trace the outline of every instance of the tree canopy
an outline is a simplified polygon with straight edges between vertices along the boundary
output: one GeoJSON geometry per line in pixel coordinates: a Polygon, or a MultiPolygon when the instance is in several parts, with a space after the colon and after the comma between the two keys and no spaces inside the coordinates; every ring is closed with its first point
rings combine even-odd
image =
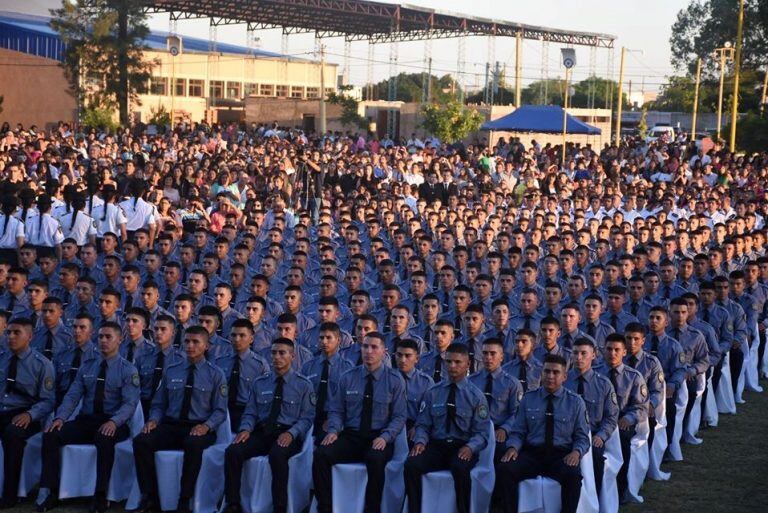
{"type": "MultiPolygon", "coordinates": [[[[424,73],[400,73],[396,78],[396,91],[395,100],[406,102],[422,102],[423,93],[424,73]]],[[[459,85],[449,73],[440,77],[433,75],[429,75],[429,84],[432,101],[447,101],[458,94],[461,91],[459,85]]],[[[390,78],[381,81],[373,86],[374,91],[372,99],[387,100],[388,96],[390,78]]]]}
{"type": "Polygon", "coordinates": [[[483,116],[475,110],[467,107],[454,99],[443,103],[431,103],[423,105],[422,112],[424,119],[422,125],[428,132],[434,135],[443,142],[452,143],[461,140],[470,133],[479,129],[483,120],[483,116]]]}

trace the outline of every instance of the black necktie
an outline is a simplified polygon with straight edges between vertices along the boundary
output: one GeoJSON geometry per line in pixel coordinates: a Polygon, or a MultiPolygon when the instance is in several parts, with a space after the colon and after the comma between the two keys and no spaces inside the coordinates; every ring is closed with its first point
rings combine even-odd
{"type": "Polygon", "coordinates": [[[432,329],[431,326],[427,325],[427,327],[425,329],[424,337],[424,341],[428,343],[431,342],[432,329]]]}
{"type": "Polygon", "coordinates": [[[182,343],[183,326],[181,323],[177,323],[176,328],[176,330],[173,343],[174,347],[179,348],[181,347],[182,343]]]}
{"type": "Polygon", "coordinates": [[[368,373],[366,379],[366,384],[364,392],[362,408],[359,432],[364,438],[369,437],[372,425],[373,393],[374,393],[373,386],[373,378],[372,374],[368,373]]]}
{"type": "Polygon", "coordinates": [[[32,312],[31,318],[33,329],[33,331],[35,326],[36,326],[38,318],[38,313],[35,311],[32,312]]]}
{"type": "Polygon", "coordinates": [[[703,320],[708,323],[710,322],[710,314],[709,310],[705,308],[702,315],[703,316],[703,320]]]}
{"type": "Polygon", "coordinates": [[[13,313],[14,307],[15,309],[16,297],[12,294],[10,294],[10,298],[7,309],[9,312],[13,313]]]}
{"type": "Polygon", "coordinates": [[[52,360],[53,352],[53,341],[54,339],[53,334],[49,329],[47,331],[46,341],[43,353],[47,359],[52,360]]]}
{"type": "Polygon", "coordinates": [[[170,305],[173,298],[173,291],[169,288],[166,293],[165,297],[163,301],[163,308],[167,310],[170,308],[170,305]]]}
{"type": "Polygon", "coordinates": [[[449,391],[447,400],[446,405],[447,409],[446,422],[446,431],[450,431],[451,428],[455,421],[456,411],[456,393],[457,387],[455,383],[451,383],[449,387],[449,391]]]}
{"type": "Polygon", "coordinates": [[[443,360],[442,357],[439,353],[435,359],[433,374],[433,380],[437,385],[441,380],[442,368],[442,364],[443,360]]]}
{"type": "Polygon", "coordinates": [[[526,362],[522,360],[520,360],[520,365],[518,379],[522,385],[524,390],[527,391],[527,373],[526,362]]]}
{"type": "Polygon", "coordinates": [[[610,380],[613,386],[615,392],[618,394],[618,386],[617,382],[618,370],[614,368],[615,369],[611,369],[610,374],[610,380]]]}
{"type": "Polygon", "coordinates": [[[583,397],[585,391],[584,390],[585,379],[583,375],[580,375],[578,378],[577,393],[578,395],[583,397]]]}
{"type": "Polygon", "coordinates": [[[82,353],[82,349],[76,346],[75,350],[75,354],[72,362],[70,368],[69,374],[70,380],[70,385],[74,380],[81,364],[82,353]]]}
{"type": "Polygon", "coordinates": [[[635,302],[634,301],[631,305],[631,312],[633,316],[637,316],[638,308],[638,304],[635,302]]]}
{"type": "Polygon", "coordinates": [[[188,372],[185,386],[183,399],[180,412],[180,420],[189,420],[189,416],[190,412],[192,395],[194,390],[194,378],[195,364],[189,363],[188,372]]]}
{"type": "Polygon", "coordinates": [[[524,318],[524,329],[530,330],[530,323],[531,319],[530,315],[525,315],[524,318]]]}
{"type": "Polygon", "coordinates": [[[396,350],[401,341],[401,337],[394,337],[392,344],[391,363],[393,368],[396,368],[397,366],[396,354],[396,350]]]}
{"type": "Polygon", "coordinates": [[[418,298],[414,300],[413,314],[412,312],[413,318],[415,323],[419,323],[420,305],[420,301],[418,298]]]}
{"type": "Polygon", "coordinates": [[[135,344],[132,340],[129,340],[128,345],[127,356],[127,360],[130,362],[134,362],[135,344]]]}
{"type": "Polygon", "coordinates": [[[164,365],[165,355],[161,349],[157,357],[155,367],[153,373],[151,393],[152,398],[161,381],[164,369],[164,365]]]}
{"type": "Polygon", "coordinates": [[[385,320],[383,330],[384,333],[389,333],[391,329],[391,313],[392,312],[388,311],[385,317],[385,320]]]}
{"type": "Polygon", "coordinates": [[[594,324],[590,322],[588,322],[587,325],[587,333],[590,337],[594,338],[596,329],[594,324]]]}
{"type": "Polygon", "coordinates": [[[664,290],[664,299],[669,300],[670,298],[670,287],[667,285],[665,285],[664,290]]]}
{"type": "Polygon", "coordinates": [[[470,338],[467,343],[468,344],[469,360],[469,365],[470,367],[469,372],[474,374],[475,370],[475,338],[470,338]]]}
{"type": "Polygon", "coordinates": [[[554,427],[555,423],[554,414],[554,401],[553,403],[554,396],[550,393],[547,397],[545,432],[545,450],[550,451],[554,449],[554,427]]]}
{"type": "Polygon", "coordinates": [[[442,305],[443,309],[443,310],[447,311],[450,307],[450,297],[448,292],[444,292],[444,296],[442,305]]]}
{"type": "Polygon", "coordinates": [[[104,414],[105,385],[106,381],[107,365],[107,361],[102,359],[98,376],[96,381],[96,385],[94,397],[94,414],[99,415],[104,414]]]}
{"type": "Polygon", "coordinates": [[[616,314],[612,314],[610,320],[611,326],[612,326],[614,330],[618,330],[618,317],[616,314]]]}
{"type": "Polygon", "coordinates": [[[228,385],[228,405],[231,407],[237,404],[237,399],[239,384],[241,362],[240,355],[236,353],[234,357],[234,361],[228,385]]]}
{"type": "Polygon", "coordinates": [[[674,335],[675,341],[676,339],[679,343],[681,341],[680,338],[681,331],[677,328],[675,328],[673,333],[674,335]]]}
{"type": "Polygon", "coordinates": [[[653,335],[652,340],[652,345],[650,353],[654,356],[658,356],[659,340],[658,336],[653,335]]]}
{"type": "Polygon", "coordinates": [[[317,392],[317,396],[315,422],[315,432],[320,432],[322,425],[326,418],[325,405],[327,401],[328,391],[328,385],[330,362],[328,359],[324,359],[320,380],[317,392]]]}
{"type": "Polygon", "coordinates": [[[493,397],[493,377],[490,371],[487,375],[486,380],[484,391],[484,394],[486,398],[488,405],[490,405],[492,401],[493,397]]]}
{"type": "Polygon", "coordinates": [[[86,277],[90,277],[90,273],[91,271],[89,267],[88,266],[84,266],[83,269],[84,273],[83,276],[86,277]]]}
{"type": "Polygon", "coordinates": [[[15,353],[11,358],[8,373],[6,379],[6,392],[15,392],[16,388],[15,384],[17,372],[18,362],[19,358],[15,353]]]}
{"type": "Polygon", "coordinates": [[[133,296],[132,294],[128,294],[127,299],[126,297],[125,311],[128,312],[133,306],[133,296]]]}
{"type": "Polygon", "coordinates": [[[273,433],[279,428],[277,423],[281,409],[283,400],[283,395],[284,379],[281,375],[276,378],[276,383],[274,391],[273,399],[270,410],[269,416],[267,420],[267,432],[273,433]]]}
{"type": "Polygon", "coordinates": [[[634,355],[632,355],[629,359],[629,363],[630,367],[635,368],[636,368],[638,362],[638,358],[634,355]]]}

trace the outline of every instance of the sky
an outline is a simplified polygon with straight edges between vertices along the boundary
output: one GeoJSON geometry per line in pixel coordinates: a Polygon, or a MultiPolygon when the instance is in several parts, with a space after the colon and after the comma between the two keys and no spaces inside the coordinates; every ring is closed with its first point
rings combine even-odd
{"type": "MultiPolygon", "coordinates": [[[[612,60],[610,50],[599,49],[594,52],[585,47],[577,47],[577,62],[572,78],[577,81],[586,78],[593,72],[600,76],[618,79],[620,47],[629,48],[625,66],[625,84],[632,80],[632,90],[657,91],[674,70],[670,61],[669,37],[678,11],[686,6],[690,0],[525,0],[476,0],[471,2],[456,0],[407,0],[407,4],[468,15],[563,29],[611,34],[617,37],[612,60]]],[[[352,42],[350,48],[349,59],[345,59],[344,38],[326,38],[327,59],[339,65],[339,72],[343,73],[347,64],[349,81],[356,85],[363,85],[372,77],[375,82],[388,77],[392,71],[418,73],[426,69],[425,57],[431,50],[433,75],[457,74],[458,43],[456,39],[435,40],[430,43],[416,42],[397,44],[398,63],[396,69],[390,65],[391,44],[387,43],[374,45],[373,62],[369,60],[368,42],[352,42]]],[[[514,74],[515,42],[513,38],[496,38],[495,53],[490,51],[487,37],[471,37],[466,40],[464,85],[470,88],[484,85],[486,63],[496,61],[507,66],[506,76],[511,79],[514,74]]],[[[560,78],[565,74],[560,59],[560,45],[553,43],[545,46],[539,41],[523,40],[523,85],[545,77],[560,78]]],[[[314,59],[316,47],[313,34],[299,34],[288,37],[287,55],[314,59]]],[[[248,45],[245,25],[230,25],[217,28],[218,41],[243,45],[248,45]]],[[[202,38],[209,38],[209,26],[207,20],[180,20],[176,27],[179,34],[202,38]]],[[[279,52],[283,49],[280,29],[257,31],[258,44],[262,49],[279,52]]],[[[155,30],[170,31],[170,20],[168,14],[158,14],[150,16],[150,27],[155,30]]],[[[19,0],[0,0],[0,11],[9,6],[19,7],[19,0]]],[[[25,4],[58,4],[58,0],[28,0],[25,4]]]]}

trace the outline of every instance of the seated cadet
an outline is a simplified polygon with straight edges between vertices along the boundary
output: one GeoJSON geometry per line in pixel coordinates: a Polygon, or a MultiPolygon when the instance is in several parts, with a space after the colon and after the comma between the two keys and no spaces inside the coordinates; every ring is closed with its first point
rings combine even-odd
{"type": "Polygon", "coordinates": [[[628,485],[627,475],[631,453],[631,441],[636,432],[637,425],[646,419],[649,401],[647,385],[639,371],[627,366],[622,362],[627,354],[626,342],[622,335],[614,333],[607,336],[604,351],[604,365],[597,370],[610,380],[616,395],[618,407],[618,425],[621,443],[622,456],[624,461],[617,477],[617,484],[620,501],[625,503],[628,485]]]}
{"type": "Polygon", "coordinates": [[[218,358],[232,353],[232,346],[228,340],[217,334],[219,328],[222,324],[222,318],[219,310],[216,306],[209,305],[200,307],[197,317],[197,321],[209,334],[209,348],[206,354],[206,358],[213,362],[218,358]]]}
{"type": "Polygon", "coordinates": [[[396,348],[400,341],[406,339],[412,339],[418,344],[420,353],[425,352],[426,348],[424,341],[416,333],[416,329],[411,329],[412,321],[411,315],[409,309],[402,304],[398,304],[391,309],[390,316],[390,324],[391,330],[385,337],[385,343],[392,367],[396,366],[395,354],[396,348]]]}
{"type": "Polygon", "coordinates": [[[271,347],[271,342],[274,337],[273,329],[268,326],[264,317],[266,310],[266,301],[261,296],[251,296],[246,302],[243,308],[247,319],[250,320],[254,328],[254,339],[251,350],[257,353],[267,348],[271,347]]]}
{"type": "Polygon", "coordinates": [[[99,297],[99,314],[94,323],[94,327],[97,329],[105,322],[116,322],[122,326],[123,324],[123,319],[119,309],[120,308],[121,294],[117,290],[110,288],[106,288],[101,293],[99,297]]]}
{"type": "Polygon", "coordinates": [[[540,361],[533,356],[533,347],[535,339],[535,335],[532,331],[522,328],[515,334],[515,352],[514,357],[503,366],[503,370],[511,376],[517,378],[523,388],[523,392],[534,390],[539,387],[542,373],[542,365],[540,361]]]}
{"type": "Polygon", "coordinates": [[[0,308],[9,311],[12,317],[29,318],[33,313],[30,306],[29,297],[26,291],[26,287],[28,282],[28,271],[21,267],[11,267],[7,272],[7,278],[5,284],[5,292],[0,295],[0,308]]]}
{"type": "Polygon", "coordinates": [[[624,333],[624,329],[629,322],[638,322],[637,318],[625,311],[624,306],[627,291],[626,287],[619,285],[615,285],[608,288],[608,294],[606,307],[601,317],[601,321],[608,324],[617,332],[624,333]]]}
{"type": "Polygon", "coordinates": [[[395,352],[397,367],[401,374],[405,382],[407,406],[407,416],[406,423],[407,435],[409,443],[414,439],[415,433],[415,424],[424,394],[434,383],[431,377],[416,368],[419,358],[419,351],[418,344],[411,339],[405,339],[400,341],[395,352]]]}
{"type": "Polygon", "coordinates": [[[574,342],[573,351],[573,366],[564,385],[568,389],[578,394],[584,400],[589,420],[592,437],[592,456],[596,487],[599,498],[603,478],[605,461],[604,456],[605,444],[616,429],[619,413],[616,395],[609,380],[595,371],[593,367],[596,357],[596,349],[593,342],[586,338],[579,338],[574,342]]]}
{"type": "Polygon", "coordinates": [[[95,491],[91,511],[102,513],[108,509],[107,493],[115,455],[115,445],[129,437],[129,424],[139,401],[139,376],[134,365],[119,355],[121,332],[119,325],[109,322],[102,325],[98,332],[99,354],[83,363],[55,415],[55,419],[43,436],[42,455],[43,460],[39,494],[37,503],[39,512],[47,511],[58,505],[58,491],[60,479],[60,449],[67,444],[95,444],[97,452],[97,466],[95,491]],[[82,406],[75,420],[68,420],[82,401],[82,406]]]}
{"type": "Polygon", "coordinates": [[[234,322],[239,319],[243,319],[243,315],[230,306],[233,290],[230,284],[221,282],[215,285],[213,297],[214,295],[215,306],[219,309],[222,320],[221,324],[217,330],[221,336],[228,338],[234,322]]]}
{"type": "Polygon", "coordinates": [[[501,498],[501,510],[505,513],[516,513],[518,509],[518,485],[521,481],[542,475],[557,480],[561,487],[562,513],[575,513],[579,502],[582,478],[579,465],[580,460],[590,448],[589,426],[584,402],[578,395],[562,387],[567,378],[566,361],[559,355],[547,355],[544,361],[540,388],[524,395],[520,403],[510,435],[507,440],[507,450],[496,465],[496,487],[501,498]]]}
{"type": "MultiPolygon", "coordinates": [[[[271,490],[274,513],[283,513],[287,511],[288,501],[287,492],[289,465],[287,461],[301,450],[302,443],[312,424],[316,399],[310,381],[293,370],[292,360],[295,355],[293,342],[284,338],[276,338],[272,346],[272,373],[257,377],[252,383],[246,407],[236,437],[225,453],[225,513],[239,513],[242,509],[240,503],[241,497],[240,493],[243,466],[251,457],[268,455],[272,475],[271,490]]],[[[232,330],[238,329],[236,320],[232,330]]]]}
{"type": "Polygon", "coordinates": [[[184,293],[175,297],[173,309],[176,322],[173,345],[180,350],[184,351],[184,334],[187,329],[195,324],[193,317],[194,311],[194,300],[191,295],[184,293]]]}
{"type": "Polygon", "coordinates": [[[663,368],[657,358],[644,350],[645,338],[645,328],[640,322],[630,323],[626,326],[624,335],[629,355],[625,359],[625,364],[639,371],[645,380],[648,391],[649,399],[648,411],[649,431],[648,446],[652,447],[656,423],[656,413],[665,399],[664,394],[665,385],[663,368]]]}
{"type": "Polygon", "coordinates": [[[140,434],[133,439],[134,456],[141,499],[138,511],[143,512],[155,511],[158,507],[158,484],[154,453],[161,450],[184,450],[184,460],[181,476],[180,494],[177,513],[190,513],[189,501],[193,494],[197,478],[202,462],[203,451],[215,442],[217,427],[226,420],[227,408],[227,383],[222,371],[205,359],[209,337],[208,331],[200,326],[191,326],[185,333],[186,360],[169,367],[153,400],[149,417],[140,434]]]}
{"type": "Polygon", "coordinates": [[[87,361],[98,356],[98,349],[93,342],[93,319],[87,314],[77,314],[73,322],[74,344],[69,344],[66,348],[55,355],[53,361],[56,374],[56,406],[60,405],[63,398],[76,377],[78,369],[87,361]]]}
{"type": "Polygon", "coordinates": [[[232,431],[236,432],[247,403],[252,385],[256,378],[269,372],[269,363],[263,358],[250,350],[253,340],[252,324],[246,319],[236,319],[230,328],[230,341],[233,349],[232,353],[218,358],[214,363],[224,372],[228,385],[228,407],[232,431]]]}
{"type": "Polygon", "coordinates": [[[141,406],[146,419],[149,415],[150,407],[161,380],[169,366],[183,361],[186,357],[181,350],[173,346],[175,323],[173,317],[166,315],[159,315],[155,323],[154,345],[150,346],[137,357],[135,362],[140,378],[140,396],[141,406]]]}
{"type": "MultiPolygon", "coordinates": [[[[279,314],[276,320],[276,327],[274,331],[274,337],[280,337],[287,338],[293,341],[295,345],[294,349],[296,354],[293,364],[295,370],[300,370],[304,364],[313,357],[313,353],[307,348],[297,343],[298,329],[296,316],[290,313],[279,314]]],[[[260,354],[267,360],[271,359],[270,346],[261,350],[260,354]]]]}
{"type": "Polygon", "coordinates": [[[120,348],[120,354],[130,362],[135,363],[139,357],[146,353],[151,353],[154,347],[154,343],[145,337],[145,331],[149,325],[150,317],[149,312],[140,306],[132,307],[126,311],[125,324],[125,336],[120,348]]]}
{"type": "Polygon", "coordinates": [[[546,317],[540,321],[540,329],[539,333],[540,339],[539,343],[533,351],[533,355],[538,361],[542,361],[547,354],[558,354],[564,358],[570,368],[571,362],[571,349],[562,347],[557,343],[561,333],[559,322],[555,317],[546,317]]]}
{"type": "Polygon", "coordinates": [[[305,363],[301,369],[301,374],[309,379],[312,384],[317,400],[314,410],[314,426],[313,435],[317,443],[324,438],[327,425],[327,414],[330,398],[337,393],[340,377],[347,371],[353,368],[354,364],[344,358],[339,351],[340,339],[340,329],[336,323],[324,322],[319,325],[320,330],[318,338],[314,345],[319,349],[320,354],[305,363]]]}
{"type": "Polygon", "coordinates": [[[509,345],[512,344],[510,338],[512,331],[509,326],[510,312],[508,301],[500,298],[493,301],[492,306],[490,320],[487,324],[486,330],[483,334],[483,339],[492,338],[497,338],[501,340],[504,345],[505,351],[507,350],[509,345]]]}
{"type": "Polygon", "coordinates": [[[468,380],[484,393],[488,405],[491,420],[494,424],[496,448],[495,456],[501,457],[519,404],[524,392],[520,381],[505,372],[502,368],[504,353],[503,344],[499,339],[490,338],[483,341],[482,349],[483,353],[483,369],[469,376],[468,380]]]}
{"type": "Polygon", "coordinates": [[[30,319],[20,317],[11,319],[6,330],[8,350],[0,352],[0,369],[6,378],[0,381],[0,436],[4,453],[4,478],[0,508],[9,508],[15,506],[18,501],[17,493],[21,473],[23,457],[27,439],[41,430],[42,423],[54,408],[54,365],[40,353],[29,346],[32,339],[32,324],[30,319]]]}
{"type": "Polygon", "coordinates": [[[431,377],[434,383],[439,383],[445,376],[446,369],[444,359],[447,348],[453,343],[454,337],[453,323],[449,320],[445,319],[441,319],[437,321],[433,330],[432,349],[426,353],[420,355],[417,367],[426,374],[431,377]]]}
{"type": "Polygon", "coordinates": [[[363,340],[361,349],[363,364],[354,368],[343,375],[339,383],[339,393],[332,397],[328,412],[328,425],[327,434],[315,451],[313,466],[313,478],[319,513],[330,513],[332,509],[332,466],[338,463],[365,462],[368,478],[365,494],[365,512],[380,513],[384,482],[384,468],[393,455],[395,440],[404,427],[407,414],[405,386],[399,372],[383,365],[386,353],[383,335],[377,332],[368,334],[363,340]]]}
{"type": "Polygon", "coordinates": [[[562,347],[570,349],[577,338],[584,337],[590,338],[594,341],[595,339],[579,328],[582,317],[579,304],[575,303],[570,303],[561,308],[560,321],[562,335],[557,343],[562,347]]]}
{"type": "Polygon", "coordinates": [[[461,335],[455,341],[466,345],[470,358],[470,373],[474,373],[477,370],[482,367],[482,339],[485,323],[484,309],[481,305],[473,303],[468,306],[462,316],[463,324],[461,335]]]}
{"type": "Polygon", "coordinates": [[[71,343],[72,337],[71,331],[65,326],[62,318],[63,313],[61,300],[55,297],[47,297],[43,302],[41,319],[37,326],[33,328],[33,336],[31,347],[38,351],[50,360],[53,360],[54,356],[64,349],[71,343]]]}
{"type": "Polygon", "coordinates": [[[422,475],[447,468],[453,476],[458,513],[470,513],[471,484],[470,473],[479,460],[479,453],[488,445],[489,415],[488,406],[482,391],[466,379],[469,366],[468,348],[462,343],[451,343],[446,352],[447,377],[426,392],[417,421],[414,443],[405,464],[405,480],[408,509],[410,513],[420,513],[422,509],[422,475]]]}
{"type": "Polygon", "coordinates": [[[670,325],[666,332],[680,343],[686,364],[685,369],[685,382],[688,392],[688,399],[684,419],[684,423],[688,422],[688,417],[695,403],[698,385],[698,375],[704,377],[709,367],[709,357],[707,343],[702,332],[688,325],[688,302],[682,297],[676,297],[670,301],[670,325]]]}
{"type": "Polygon", "coordinates": [[[99,308],[95,299],[95,295],[97,286],[93,278],[83,277],[78,279],[75,289],[76,291],[76,301],[70,304],[64,314],[64,316],[68,323],[75,318],[77,314],[86,313],[95,319],[99,313],[99,308]]]}
{"type": "MultiPolygon", "coordinates": [[[[378,330],[378,322],[375,316],[371,314],[364,314],[355,321],[353,339],[354,343],[350,346],[340,350],[341,355],[355,366],[362,364],[362,358],[361,345],[362,341],[367,334],[378,330]]],[[[384,365],[390,365],[390,359],[385,357],[384,365]]]]}
{"type": "Polygon", "coordinates": [[[589,294],[584,300],[583,304],[584,314],[584,318],[582,322],[579,326],[580,330],[583,331],[596,342],[596,347],[600,348],[604,346],[605,340],[608,334],[616,332],[610,325],[600,320],[603,309],[603,300],[601,296],[596,294],[589,294]]]}
{"type": "Polygon", "coordinates": [[[158,284],[152,281],[147,281],[142,286],[141,292],[142,298],[142,306],[147,310],[150,315],[150,321],[147,327],[148,330],[152,330],[158,317],[162,315],[172,315],[170,311],[160,306],[159,301],[160,298],[158,284]]]}

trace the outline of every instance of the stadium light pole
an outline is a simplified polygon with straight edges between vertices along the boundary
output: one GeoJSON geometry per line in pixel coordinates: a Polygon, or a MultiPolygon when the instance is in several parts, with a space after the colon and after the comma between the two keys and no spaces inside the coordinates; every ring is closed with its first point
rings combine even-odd
{"type": "Polygon", "coordinates": [[[731,121],[729,146],[732,153],[736,148],[736,137],[738,114],[738,110],[741,55],[742,49],[743,24],[744,16],[744,0],[739,0],[739,5],[736,40],[735,45],[734,70],[734,83],[732,103],[731,121]]]}
{"type": "Polygon", "coordinates": [[[691,130],[691,141],[695,141],[696,130],[700,88],[701,74],[702,59],[698,57],[697,62],[697,66],[695,87],[693,108],[691,130]]]}
{"type": "Polygon", "coordinates": [[[718,101],[717,124],[717,140],[720,140],[722,124],[722,111],[723,103],[724,85],[725,67],[727,59],[732,59],[734,50],[730,42],[726,42],[723,47],[715,49],[714,54],[719,57],[720,63],[720,71],[719,94],[718,101]]]}

